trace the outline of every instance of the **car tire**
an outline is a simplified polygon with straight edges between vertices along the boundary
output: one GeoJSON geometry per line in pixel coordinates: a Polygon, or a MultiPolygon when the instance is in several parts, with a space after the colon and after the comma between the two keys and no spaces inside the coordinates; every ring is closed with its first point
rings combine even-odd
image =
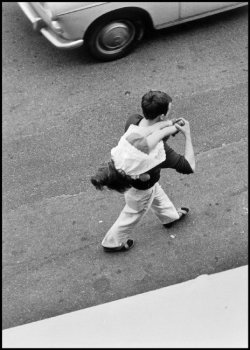
{"type": "Polygon", "coordinates": [[[136,16],[121,15],[117,14],[103,19],[95,24],[86,36],[85,41],[90,54],[97,59],[103,61],[112,61],[123,57],[133,50],[143,37],[145,30],[145,25],[142,19],[136,16]]]}

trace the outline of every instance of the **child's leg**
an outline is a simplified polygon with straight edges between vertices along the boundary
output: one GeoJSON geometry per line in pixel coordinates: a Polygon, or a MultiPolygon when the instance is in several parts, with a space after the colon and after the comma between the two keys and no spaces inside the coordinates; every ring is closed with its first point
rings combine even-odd
{"type": "Polygon", "coordinates": [[[177,220],[181,217],[180,216],[175,207],[167,195],[159,184],[160,183],[156,183],[155,186],[155,193],[154,198],[152,202],[151,208],[156,216],[158,217],[162,224],[165,224],[171,222],[169,221],[177,220]]]}
{"type": "Polygon", "coordinates": [[[133,229],[146,213],[150,207],[153,200],[154,194],[153,188],[144,191],[140,190],[136,190],[135,188],[130,188],[125,194],[125,198],[126,204],[115,223],[114,223],[105,236],[102,242],[102,246],[109,248],[115,248],[127,242],[133,229]]]}

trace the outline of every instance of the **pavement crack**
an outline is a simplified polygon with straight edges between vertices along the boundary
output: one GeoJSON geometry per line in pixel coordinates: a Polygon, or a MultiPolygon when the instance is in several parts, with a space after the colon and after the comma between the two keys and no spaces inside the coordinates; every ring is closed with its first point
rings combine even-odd
{"type": "Polygon", "coordinates": [[[231,196],[237,196],[243,193],[248,191],[248,186],[243,186],[243,187],[239,189],[232,192],[231,191],[231,196]]]}
{"type": "Polygon", "coordinates": [[[209,150],[197,152],[196,151],[195,155],[197,159],[201,158],[203,156],[212,152],[215,152],[219,150],[227,148],[231,146],[233,147],[233,146],[245,143],[247,143],[247,139],[245,138],[242,139],[238,141],[232,142],[227,144],[223,143],[222,145],[217,147],[211,148],[209,150]]]}

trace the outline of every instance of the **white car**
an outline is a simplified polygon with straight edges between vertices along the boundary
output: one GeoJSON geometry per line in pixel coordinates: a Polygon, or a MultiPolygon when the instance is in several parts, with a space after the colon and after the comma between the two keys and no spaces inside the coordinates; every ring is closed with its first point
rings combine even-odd
{"type": "Polygon", "coordinates": [[[91,55],[100,60],[108,61],[120,58],[128,54],[142,38],[146,29],[160,29],[232,9],[242,6],[248,5],[248,2],[18,2],[20,7],[28,18],[32,23],[34,29],[41,32],[54,46],[64,49],[70,49],[80,47],[85,43],[91,55]]]}

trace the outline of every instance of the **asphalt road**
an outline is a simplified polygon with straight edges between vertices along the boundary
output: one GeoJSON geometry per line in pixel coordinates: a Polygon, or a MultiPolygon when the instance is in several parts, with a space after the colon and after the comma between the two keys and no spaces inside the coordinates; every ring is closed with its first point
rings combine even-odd
{"type": "MultiPolygon", "coordinates": [[[[248,264],[247,239],[247,176],[248,74],[248,8],[243,8],[177,27],[150,34],[132,54],[120,60],[107,63],[95,62],[84,50],[60,51],[53,47],[40,35],[34,32],[16,3],[3,3],[2,45],[3,59],[2,185],[3,225],[3,329],[76,310],[185,281],[202,274],[209,274],[248,264]],[[143,220],[134,234],[135,246],[130,252],[114,254],[104,253],[100,244],[103,237],[118,215],[124,204],[123,197],[116,193],[96,191],[89,180],[101,162],[109,159],[110,148],[114,146],[122,133],[127,116],[140,110],[141,96],[150,89],[164,90],[173,97],[173,117],[185,116],[190,122],[197,161],[197,172],[187,177],[170,170],[162,172],[161,184],[177,206],[190,206],[190,216],[170,230],[163,229],[151,212],[143,220]]],[[[180,134],[169,142],[178,152],[183,152],[184,140],[180,134]]]]}

